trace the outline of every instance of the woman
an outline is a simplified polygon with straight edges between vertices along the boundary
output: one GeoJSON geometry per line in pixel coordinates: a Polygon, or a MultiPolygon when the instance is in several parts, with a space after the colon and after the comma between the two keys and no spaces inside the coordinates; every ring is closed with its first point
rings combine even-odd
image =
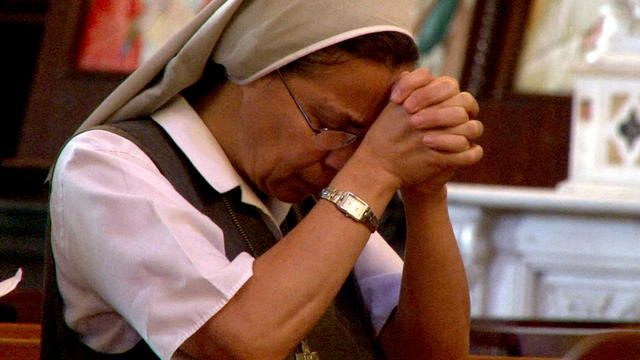
{"type": "Polygon", "coordinates": [[[445,184],[457,167],[470,165],[481,159],[482,149],[471,142],[482,133],[482,124],[472,119],[478,112],[476,101],[449,78],[434,79],[426,69],[412,70],[417,53],[409,32],[411,1],[213,1],[152,60],[133,74],[90,117],[63,150],[53,171],[50,211],[57,283],[64,305],[64,329],[72,336],[60,341],[63,353],[89,358],[112,352],[134,357],[237,359],[273,359],[464,358],[468,343],[468,295],[463,268],[447,215],[445,184]],[[397,189],[402,192],[407,216],[407,238],[404,264],[375,231],[378,218],[397,189]],[[296,225],[284,219],[292,206],[316,193],[321,196],[296,225]]]}

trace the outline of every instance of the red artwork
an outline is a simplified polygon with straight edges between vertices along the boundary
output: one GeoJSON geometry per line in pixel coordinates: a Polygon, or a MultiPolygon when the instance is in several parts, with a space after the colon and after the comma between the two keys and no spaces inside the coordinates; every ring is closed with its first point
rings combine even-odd
{"type": "Polygon", "coordinates": [[[135,23],[144,10],[143,0],[92,0],[89,7],[80,40],[77,61],[78,69],[85,71],[90,71],[124,73],[130,73],[139,65],[142,44],[135,23]]]}
{"type": "Polygon", "coordinates": [[[79,40],[77,58],[78,69],[82,71],[118,73],[129,73],[136,69],[144,59],[148,58],[157,50],[201,9],[211,1],[209,0],[94,0],[88,2],[87,10],[79,40]]]}

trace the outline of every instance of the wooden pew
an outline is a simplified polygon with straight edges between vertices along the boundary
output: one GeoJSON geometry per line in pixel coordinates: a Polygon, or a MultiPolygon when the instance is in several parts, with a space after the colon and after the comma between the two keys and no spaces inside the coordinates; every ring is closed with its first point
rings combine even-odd
{"type": "Polygon", "coordinates": [[[624,330],[640,330],[640,322],[607,322],[528,320],[473,319],[471,323],[471,353],[477,355],[485,355],[516,356],[536,358],[561,358],[573,347],[579,342],[590,335],[604,332],[624,330]]]}
{"type": "Polygon", "coordinates": [[[34,323],[0,323],[0,357],[4,360],[38,360],[40,355],[40,346],[41,328],[40,324],[34,323]]]}
{"type": "Polygon", "coordinates": [[[635,360],[640,359],[640,330],[617,330],[590,335],[582,340],[565,355],[565,360],[635,360]]]}
{"type": "Polygon", "coordinates": [[[26,290],[16,289],[16,290],[0,298],[0,322],[27,323],[36,323],[40,322],[42,315],[43,295],[41,290],[26,290]]]}
{"type": "Polygon", "coordinates": [[[546,358],[532,357],[509,357],[503,356],[483,355],[470,355],[467,360],[561,360],[561,358],[552,358],[544,357],[546,358]]]}
{"type": "MultiPolygon", "coordinates": [[[[40,355],[40,347],[41,325],[37,323],[4,323],[0,322],[0,352],[2,360],[38,360],[40,355]]],[[[533,357],[482,355],[469,355],[468,360],[561,360],[561,357],[533,357]]],[[[635,327],[637,324],[625,326],[624,324],[618,324],[619,328],[635,327]]],[[[640,337],[640,331],[635,334],[640,337]]]]}

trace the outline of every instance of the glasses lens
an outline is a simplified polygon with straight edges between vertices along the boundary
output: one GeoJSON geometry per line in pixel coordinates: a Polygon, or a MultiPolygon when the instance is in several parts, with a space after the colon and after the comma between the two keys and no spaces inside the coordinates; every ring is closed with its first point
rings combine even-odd
{"type": "Polygon", "coordinates": [[[352,143],[357,139],[357,136],[351,133],[346,132],[337,130],[323,129],[313,137],[314,142],[319,146],[327,150],[335,150],[347,146],[352,143]]]}

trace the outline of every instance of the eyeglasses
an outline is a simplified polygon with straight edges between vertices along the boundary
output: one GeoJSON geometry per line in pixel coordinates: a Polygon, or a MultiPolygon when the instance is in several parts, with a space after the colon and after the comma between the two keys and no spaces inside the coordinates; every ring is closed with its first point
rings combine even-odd
{"type": "Polygon", "coordinates": [[[326,150],[336,150],[348,146],[359,138],[357,135],[350,132],[340,130],[325,128],[321,128],[319,129],[315,127],[288,85],[279,69],[276,70],[276,71],[295,104],[301,113],[310,128],[315,133],[312,138],[316,145],[326,150]]]}

